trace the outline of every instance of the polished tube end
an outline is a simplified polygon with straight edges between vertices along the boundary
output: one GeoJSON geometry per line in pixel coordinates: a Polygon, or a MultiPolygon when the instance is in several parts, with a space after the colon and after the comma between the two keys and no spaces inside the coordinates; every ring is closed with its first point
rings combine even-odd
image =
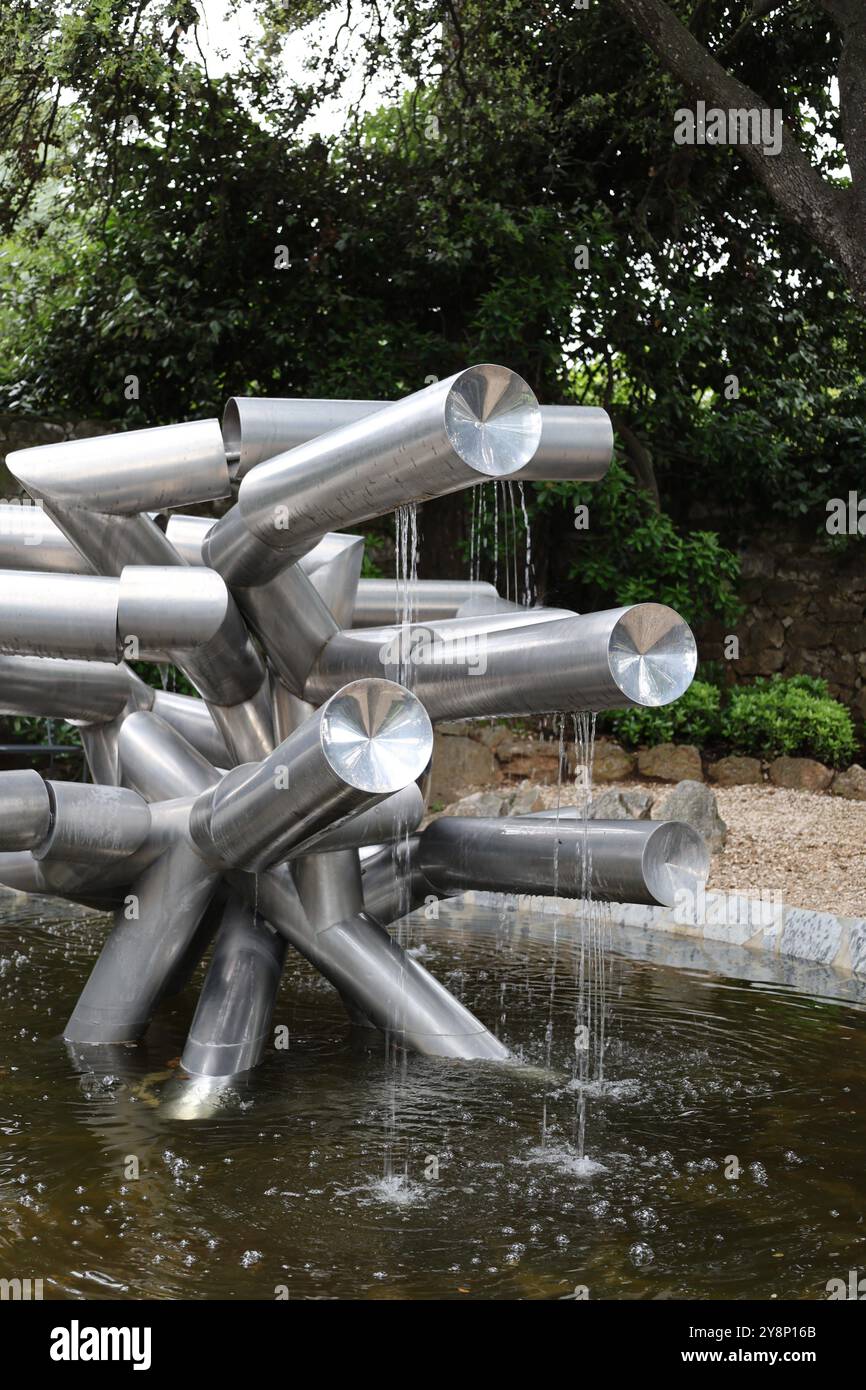
{"type": "Polygon", "coordinates": [[[608,648],[608,659],[611,675],[618,688],[631,704],[648,707],[658,707],[671,703],[680,697],[693,681],[697,663],[697,651],[695,639],[687,623],[669,606],[644,602],[628,608],[616,622],[611,632],[608,648]]]}
{"type": "Polygon", "coordinates": [[[384,795],[400,791],[423,773],[432,755],[433,733],[430,719],[423,705],[410,691],[391,681],[373,678],[353,682],[336,692],[322,709],[321,744],[328,763],[344,784],[366,793],[384,795]]]}
{"type": "Polygon", "coordinates": [[[697,892],[707,882],[710,866],[710,851],[704,839],[691,825],[676,821],[664,821],[659,823],[645,843],[643,851],[643,875],[648,889],[657,904],[667,907],[675,907],[683,894],[693,899],[697,892]]]}
{"type": "Polygon", "coordinates": [[[482,475],[495,478],[508,477],[531,460],[537,449],[541,436],[541,410],[531,389],[516,373],[497,365],[485,364],[469,368],[458,374],[449,391],[445,404],[445,427],[455,453],[470,467],[482,475]]]}

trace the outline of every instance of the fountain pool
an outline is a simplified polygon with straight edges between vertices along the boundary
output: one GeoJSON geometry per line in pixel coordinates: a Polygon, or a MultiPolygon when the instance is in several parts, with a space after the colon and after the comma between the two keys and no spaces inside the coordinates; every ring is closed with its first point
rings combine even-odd
{"type": "Polygon", "coordinates": [[[527,1298],[532,1299],[827,1298],[827,1282],[866,1267],[866,1119],[855,1103],[866,1079],[866,1016],[859,998],[827,998],[825,978],[802,967],[795,988],[772,961],[730,947],[725,975],[675,962],[685,947],[613,927],[604,957],[605,1081],[588,1085],[585,1158],[576,1157],[573,1052],[579,929],[573,921],[501,905],[442,903],[438,922],[416,914],[400,927],[403,940],[514,1051],[515,1064],[457,1063],[412,1054],[388,1061],[380,1034],[349,1028],[338,996],[317,972],[291,953],[273,1018],[281,1041],[246,1082],[235,1078],[206,1116],[190,1122],[173,1117],[197,1083],[180,1079],[178,1061],[196,994],[195,985],[163,1007],[142,1045],[90,1050],[80,1065],[61,1040],[62,1026],[106,932],[106,918],[20,899],[0,919],[0,1081],[2,1085],[0,1265],[7,1276],[43,1278],[45,1298],[527,1298]]]}

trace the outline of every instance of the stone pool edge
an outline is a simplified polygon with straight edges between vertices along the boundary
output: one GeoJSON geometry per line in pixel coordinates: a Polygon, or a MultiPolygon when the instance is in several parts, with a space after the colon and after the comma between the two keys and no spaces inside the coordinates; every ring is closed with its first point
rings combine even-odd
{"type": "MultiPolygon", "coordinates": [[[[657,907],[613,902],[608,905],[613,925],[649,930],[673,936],[737,946],[769,956],[789,958],[825,966],[866,981],[866,919],[800,908],[734,893],[706,891],[699,909],[682,907],[657,907]]],[[[580,904],[570,900],[534,896],[521,899],[540,912],[570,917],[580,914],[580,904]]],[[[477,892],[465,894],[468,901],[494,901],[500,895],[477,892]]]]}

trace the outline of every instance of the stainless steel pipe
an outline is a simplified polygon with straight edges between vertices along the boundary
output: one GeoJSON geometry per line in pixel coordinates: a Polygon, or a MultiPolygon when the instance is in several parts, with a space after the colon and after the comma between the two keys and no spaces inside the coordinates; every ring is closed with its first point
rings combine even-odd
{"type": "Polygon", "coordinates": [[[355,525],[399,506],[456,491],[491,477],[509,477],[534,455],[540,434],[540,416],[534,396],[522,378],[502,367],[486,365],[470,368],[364,418],[268,461],[243,477],[236,506],[210,532],[204,544],[205,560],[234,586],[258,586],[313,548],[326,532],[355,525]]]}
{"type": "MultiPolygon", "coordinates": [[[[226,404],[222,426],[225,445],[234,477],[240,479],[257,465],[321,435],[355,423],[381,410],[387,401],[233,397],[226,404]]],[[[613,449],[613,430],[608,412],[596,407],[559,405],[540,407],[541,431],[535,455],[512,477],[532,481],[594,481],[603,477],[609,467],[613,449]]]]}
{"type": "Polygon", "coordinates": [[[43,779],[37,772],[29,770],[0,771],[0,850],[8,852],[31,849],[43,841],[51,826],[52,808],[50,794],[43,779]]]}
{"type": "Polygon", "coordinates": [[[515,629],[495,627],[495,614],[486,633],[483,617],[475,627],[472,620],[453,620],[458,626],[442,638],[443,625],[414,625],[407,635],[399,633],[380,642],[381,628],[340,633],[326,644],[306,684],[305,697],[315,703],[347,681],[377,675],[392,678],[405,674],[407,652],[411,668],[411,685],[433,720],[617,708],[633,705],[662,706],[678,698],[692,682],[697,662],[696,642],[688,626],[671,608],[654,603],[526,625],[515,629]]]}
{"type": "Polygon", "coordinates": [[[260,915],[252,911],[242,895],[231,894],[217,934],[213,952],[181,1058],[181,1066],[192,1075],[223,1077],[242,1073],[258,1065],[268,1042],[272,1041],[271,1024],[287,944],[285,938],[270,927],[260,915]]]}
{"type": "Polygon", "coordinates": [[[452,895],[474,888],[496,892],[550,895],[673,906],[680,890],[694,891],[708,878],[709,854],[701,835],[685,823],[641,820],[588,821],[523,818],[496,819],[443,817],[429,825],[418,838],[418,868],[435,890],[452,895]]]}
{"type": "Polygon", "coordinates": [[[120,661],[125,654],[137,658],[140,652],[153,647],[192,649],[206,645],[221,631],[230,601],[223,579],[208,569],[125,566],[118,578],[11,570],[0,571],[0,653],[120,661]]]}
{"type": "Polygon", "coordinates": [[[131,888],[136,915],[130,919],[128,906],[118,909],[112,928],[65,1029],[64,1039],[81,1044],[136,1042],[146,1030],[156,1008],[188,954],[203,915],[220,879],[219,871],[203,860],[185,831],[180,831],[171,848],[147,869],[131,888]]]}
{"type": "Polygon", "coordinates": [[[229,496],[230,484],[221,432],[217,420],[203,420],[43,445],[10,452],[5,465],[33,497],[49,498],[64,507],[88,509],[114,515],[130,515],[150,510],[178,507],[229,496]]]}
{"type": "Polygon", "coordinates": [[[432,728],[424,709],[412,694],[393,682],[378,680],[355,682],[338,691],[320,710],[256,767],[238,767],[197,800],[190,821],[191,832],[202,853],[226,865],[255,871],[280,862],[291,852],[309,846],[344,819],[405,787],[423,773],[432,753],[432,728]]]}
{"type": "Polygon", "coordinates": [[[369,579],[360,581],[352,621],[343,625],[358,628],[376,627],[393,624],[400,621],[404,597],[407,601],[413,621],[422,622],[454,618],[463,604],[475,598],[497,599],[498,595],[494,585],[485,582],[460,580],[414,580],[405,584],[395,579],[369,579]]]}
{"type": "MultiPolygon", "coordinates": [[[[328,910],[314,928],[305,914],[299,912],[299,897],[288,870],[284,866],[260,875],[256,884],[261,911],[367,1020],[383,1031],[394,1045],[427,1055],[466,1060],[504,1061],[510,1057],[507,1048],[363,910],[333,921],[328,910]]],[[[336,908],[338,916],[347,904],[344,898],[336,908]]]]}

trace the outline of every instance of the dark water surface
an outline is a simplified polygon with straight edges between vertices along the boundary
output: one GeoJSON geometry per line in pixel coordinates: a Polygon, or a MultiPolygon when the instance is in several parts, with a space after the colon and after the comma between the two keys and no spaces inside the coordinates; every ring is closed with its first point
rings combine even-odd
{"type": "Polygon", "coordinates": [[[59,1036],[107,928],[103,918],[2,904],[0,917],[0,1277],[43,1278],[46,1297],[289,1298],[563,1298],[585,1285],[591,1298],[824,1298],[828,1280],[866,1271],[866,1106],[866,1015],[859,1005],[800,994],[783,984],[728,978],[607,952],[604,987],[608,1008],[605,1080],[587,1093],[586,1160],[574,1156],[576,1097],[572,1077],[578,952],[573,929],[560,922],[552,950],[553,920],[480,907],[444,911],[439,922],[412,922],[408,939],[423,961],[503,1037],[518,1057],[513,1066],[463,1065],[410,1057],[394,1068],[379,1042],[370,1050],[351,1033],[336,994],[291,954],[274,1018],[290,1038],[209,1117],[184,1121],[166,1113],[179,1093],[192,1109],[177,1063],[196,997],[192,989],[166,1005],[143,1045],[72,1058],[59,1036]]]}

